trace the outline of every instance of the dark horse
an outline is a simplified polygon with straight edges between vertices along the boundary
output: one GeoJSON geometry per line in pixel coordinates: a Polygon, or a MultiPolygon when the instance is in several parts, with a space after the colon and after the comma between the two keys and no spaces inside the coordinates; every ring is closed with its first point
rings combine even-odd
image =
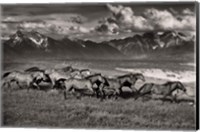
{"type": "Polygon", "coordinates": [[[104,83],[104,87],[101,88],[103,89],[99,89],[103,92],[103,98],[107,97],[110,98],[112,96],[116,97],[114,98],[117,99],[117,96],[120,95],[120,91],[121,85],[118,79],[114,78],[105,78],[104,76],[104,78],[106,82],[104,83]]]}
{"type": "Polygon", "coordinates": [[[120,76],[117,77],[117,78],[119,81],[121,85],[120,89],[120,93],[122,93],[122,87],[125,86],[130,88],[133,92],[137,92],[137,91],[134,86],[137,80],[139,79],[143,81],[145,81],[145,77],[140,73],[135,73],[137,74],[129,73],[131,74],[127,74],[120,76]]]}
{"type": "Polygon", "coordinates": [[[139,97],[146,95],[151,95],[152,97],[153,98],[157,96],[158,98],[160,95],[161,99],[166,99],[166,97],[170,97],[171,102],[175,101],[176,103],[176,96],[172,96],[174,95],[172,93],[176,90],[181,90],[185,92],[186,92],[186,89],[182,83],[178,81],[169,81],[164,84],[160,84],[148,83],[144,84],[138,91],[139,95],[136,99],[139,97]]]}
{"type": "Polygon", "coordinates": [[[105,78],[106,77],[103,77],[100,73],[96,73],[96,74],[91,75],[84,78],[91,81],[92,85],[95,85],[95,83],[97,87],[95,88],[94,86],[93,89],[94,90],[97,97],[98,99],[99,97],[99,93],[100,95],[103,99],[103,94],[102,89],[106,83],[107,82],[105,78]]]}

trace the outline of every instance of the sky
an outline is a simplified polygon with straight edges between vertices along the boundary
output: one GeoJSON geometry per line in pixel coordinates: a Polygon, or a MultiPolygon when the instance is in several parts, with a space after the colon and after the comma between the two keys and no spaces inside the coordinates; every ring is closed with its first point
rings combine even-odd
{"type": "Polygon", "coordinates": [[[42,33],[58,39],[67,36],[72,38],[83,39],[90,39],[96,41],[103,41],[116,38],[121,38],[148,31],[159,31],[168,30],[187,31],[194,32],[196,29],[195,2],[184,2],[180,3],[172,2],[170,3],[102,3],[100,4],[96,3],[72,4],[74,3],[60,4],[37,4],[19,5],[21,4],[13,5],[2,5],[1,9],[2,19],[2,25],[1,23],[2,33],[3,37],[7,37],[11,34],[15,32],[19,29],[24,30],[36,30],[42,33]]]}

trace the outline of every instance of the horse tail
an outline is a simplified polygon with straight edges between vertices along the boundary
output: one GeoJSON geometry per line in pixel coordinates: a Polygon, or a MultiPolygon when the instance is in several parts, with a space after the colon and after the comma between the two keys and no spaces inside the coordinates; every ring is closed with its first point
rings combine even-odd
{"type": "Polygon", "coordinates": [[[3,74],[2,78],[4,78],[8,76],[11,72],[7,72],[3,74]]]}

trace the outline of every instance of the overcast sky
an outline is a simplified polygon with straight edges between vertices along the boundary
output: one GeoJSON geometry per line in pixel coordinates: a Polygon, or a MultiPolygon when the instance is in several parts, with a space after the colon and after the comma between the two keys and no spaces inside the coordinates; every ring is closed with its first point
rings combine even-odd
{"type": "Polygon", "coordinates": [[[6,35],[11,32],[15,32],[18,28],[27,29],[35,29],[40,31],[43,33],[68,35],[80,37],[85,37],[85,38],[99,36],[104,39],[104,35],[109,36],[124,36],[131,33],[148,31],[161,30],[193,31],[195,31],[196,24],[195,9],[195,4],[191,2],[191,3],[174,3],[130,3],[122,4],[124,3],[98,4],[85,3],[83,4],[50,4],[16,5],[2,5],[3,22],[2,26],[6,35]]]}

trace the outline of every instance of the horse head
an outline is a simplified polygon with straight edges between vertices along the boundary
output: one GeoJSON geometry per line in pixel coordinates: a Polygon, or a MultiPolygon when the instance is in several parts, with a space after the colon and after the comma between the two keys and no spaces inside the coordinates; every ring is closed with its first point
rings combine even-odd
{"type": "Polygon", "coordinates": [[[62,78],[56,81],[54,87],[53,85],[53,89],[61,89],[61,90],[65,89],[65,85],[64,82],[68,79],[62,78]]]}
{"type": "Polygon", "coordinates": [[[48,74],[46,74],[43,72],[37,71],[39,72],[34,72],[33,75],[36,80],[38,80],[45,81],[45,82],[50,80],[50,78],[48,74]]]}
{"type": "Polygon", "coordinates": [[[169,81],[165,83],[164,86],[170,86],[170,92],[172,92],[178,89],[183,91],[186,92],[186,89],[182,83],[178,81],[169,81]]]}
{"type": "Polygon", "coordinates": [[[70,73],[70,76],[74,77],[81,74],[80,73],[79,71],[74,71],[70,73]]]}
{"type": "Polygon", "coordinates": [[[82,69],[81,71],[80,69],[80,74],[87,76],[91,75],[91,71],[88,69],[82,69]]]}
{"type": "Polygon", "coordinates": [[[183,84],[179,81],[174,83],[176,83],[176,88],[181,90],[185,92],[187,91],[183,84]]]}

